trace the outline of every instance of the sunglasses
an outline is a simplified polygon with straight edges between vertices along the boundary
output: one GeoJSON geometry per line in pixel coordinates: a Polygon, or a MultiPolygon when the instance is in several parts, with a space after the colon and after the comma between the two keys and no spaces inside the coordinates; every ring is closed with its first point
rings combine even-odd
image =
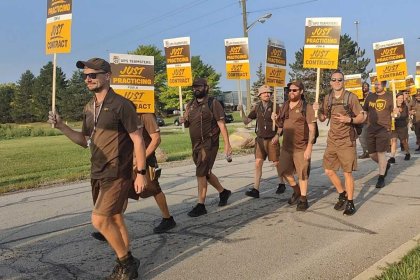
{"type": "Polygon", "coordinates": [[[331,78],[332,83],[333,82],[337,82],[335,81],[340,82],[342,82],[344,80],[340,78],[339,79],[333,78],[331,78]]]}
{"type": "Polygon", "coordinates": [[[301,90],[299,89],[289,89],[288,92],[298,92],[301,90]]]}
{"type": "Polygon", "coordinates": [[[106,74],[106,72],[98,72],[96,73],[87,73],[89,74],[82,73],[81,75],[84,81],[88,76],[91,79],[96,79],[98,74],[106,74]]]}

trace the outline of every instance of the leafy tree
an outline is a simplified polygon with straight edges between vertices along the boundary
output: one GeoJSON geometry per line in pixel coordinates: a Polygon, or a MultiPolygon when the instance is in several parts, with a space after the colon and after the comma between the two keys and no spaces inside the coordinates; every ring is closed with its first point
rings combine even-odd
{"type": "MultiPolygon", "coordinates": [[[[33,98],[33,113],[35,121],[44,121],[48,118],[48,113],[51,109],[52,99],[52,80],[53,66],[52,61],[43,66],[40,71],[40,75],[36,78],[34,83],[33,98]]],[[[56,72],[56,106],[58,111],[62,105],[63,99],[63,94],[67,84],[65,76],[61,68],[57,67],[56,72]]]]}
{"type": "Polygon", "coordinates": [[[16,85],[14,84],[2,84],[4,85],[0,85],[0,123],[4,123],[13,122],[13,119],[11,113],[11,105],[16,89],[16,85]]]}
{"type": "Polygon", "coordinates": [[[258,88],[265,84],[265,71],[263,68],[263,67],[262,63],[260,63],[256,71],[257,79],[253,84],[251,88],[251,95],[255,100],[258,93],[258,88]]]}
{"type": "Polygon", "coordinates": [[[63,94],[60,108],[60,112],[63,118],[67,120],[71,120],[76,121],[82,120],[83,111],[85,104],[89,102],[92,97],[92,95],[87,88],[81,75],[81,70],[77,70],[73,72],[72,78],[68,81],[68,85],[63,94]]]}
{"type": "MultiPolygon", "coordinates": [[[[218,85],[221,75],[221,74],[216,72],[214,68],[210,65],[206,64],[201,60],[200,56],[192,56],[191,59],[192,73],[193,79],[197,77],[206,78],[209,86],[210,90],[209,94],[215,96],[221,93],[220,89],[218,85]]],[[[179,108],[179,97],[178,88],[174,87],[166,87],[166,90],[162,91],[161,98],[160,96],[161,101],[164,105],[164,109],[172,109],[179,108]]],[[[183,100],[184,104],[189,101],[193,99],[193,95],[191,87],[182,87],[183,100]]]]}
{"type": "MultiPolygon", "coordinates": [[[[361,50],[357,43],[351,39],[351,38],[348,34],[340,35],[339,57],[338,60],[338,66],[345,75],[354,74],[362,74],[363,79],[367,78],[372,69],[366,70],[367,67],[370,62],[370,58],[362,58],[365,54],[365,50],[361,50]]],[[[292,80],[302,80],[305,86],[306,95],[312,103],[315,98],[315,87],[317,75],[316,73],[316,69],[312,68],[303,68],[303,47],[295,53],[295,62],[288,65],[292,68],[289,74],[292,80]]],[[[331,74],[334,70],[321,69],[320,88],[320,99],[328,93],[330,89],[330,85],[329,81],[331,74]]]]}
{"type": "Polygon", "coordinates": [[[33,87],[35,78],[31,71],[28,70],[22,74],[20,79],[17,83],[17,89],[12,99],[11,108],[11,115],[14,122],[19,123],[31,122],[33,119],[32,112],[31,114],[32,101],[33,87]]]}

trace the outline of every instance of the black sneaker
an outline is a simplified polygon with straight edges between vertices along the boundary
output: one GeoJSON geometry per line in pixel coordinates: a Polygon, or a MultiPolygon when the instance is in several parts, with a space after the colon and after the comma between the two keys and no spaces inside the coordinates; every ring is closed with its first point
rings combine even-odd
{"type": "Polygon", "coordinates": [[[284,183],[280,183],[279,182],[278,187],[276,191],[276,194],[281,194],[285,192],[286,188],[285,184],[284,183]]]}
{"type": "Polygon", "coordinates": [[[392,158],[389,158],[388,163],[391,164],[395,164],[396,162],[394,157],[390,157],[392,158]]]}
{"type": "Polygon", "coordinates": [[[384,176],[380,175],[379,174],[378,180],[376,186],[376,188],[383,188],[385,185],[384,176]]]}
{"type": "Polygon", "coordinates": [[[157,234],[162,233],[164,233],[172,229],[176,226],[176,222],[175,222],[173,217],[172,216],[169,218],[162,218],[162,219],[159,225],[153,229],[153,232],[157,234]]]}
{"type": "Polygon", "coordinates": [[[112,272],[109,276],[104,279],[106,280],[116,280],[121,279],[122,269],[122,267],[120,262],[117,258],[116,262],[117,262],[112,272]]]}
{"type": "Polygon", "coordinates": [[[389,164],[388,162],[386,168],[385,172],[384,177],[386,177],[391,166],[390,162],[389,164]]]}
{"type": "Polygon", "coordinates": [[[416,151],[420,151],[420,146],[416,149],[414,150],[416,151]]]}
{"type": "Polygon", "coordinates": [[[340,194],[339,195],[338,200],[334,207],[335,210],[342,211],[344,208],[347,201],[346,192],[344,191],[340,194]]]}
{"type": "Polygon", "coordinates": [[[364,159],[369,158],[369,153],[367,152],[365,152],[358,157],[360,159],[364,159]]]}
{"type": "Polygon", "coordinates": [[[353,215],[356,211],[356,209],[353,202],[348,201],[345,207],[345,209],[343,213],[343,215],[347,215],[349,216],[353,215]]]}
{"type": "Polygon", "coordinates": [[[99,232],[92,232],[91,235],[92,237],[100,241],[107,241],[105,237],[99,232]]]}
{"type": "Polygon", "coordinates": [[[254,188],[251,189],[245,192],[245,195],[256,198],[259,198],[259,190],[258,190],[254,188]]]}
{"type": "Polygon", "coordinates": [[[207,214],[207,211],[204,204],[197,203],[197,204],[189,213],[188,211],[188,216],[192,217],[196,217],[207,214]]]}
{"type": "Polygon", "coordinates": [[[120,261],[121,265],[121,272],[120,277],[115,279],[122,280],[128,280],[137,279],[138,277],[138,270],[140,263],[139,259],[136,258],[132,256],[131,256],[125,261],[120,261]]]}
{"type": "Polygon", "coordinates": [[[294,192],[290,198],[289,197],[288,204],[293,205],[297,203],[300,196],[300,195],[294,192]]]}
{"type": "Polygon", "coordinates": [[[309,207],[308,201],[307,200],[303,201],[299,199],[297,205],[296,210],[299,211],[306,211],[309,207]]]}
{"type": "Polygon", "coordinates": [[[406,153],[404,160],[406,161],[410,160],[411,156],[409,153],[407,155],[406,153]]]}
{"type": "Polygon", "coordinates": [[[219,200],[220,198],[218,205],[219,207],[227,205],[227,202],[229,198],[230,197],[232,192],[229,190],[225,189],[220,193],[219,194],[219,200]]]}

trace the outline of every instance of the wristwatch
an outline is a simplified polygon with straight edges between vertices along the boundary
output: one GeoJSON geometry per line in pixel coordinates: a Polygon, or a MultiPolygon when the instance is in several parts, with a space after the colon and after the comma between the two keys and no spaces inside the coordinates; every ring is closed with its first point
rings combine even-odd
{"type": "Polygon", "coordinates": [[[140,169],[142,170],[137,170],[137,173],[143,175],[147,174],[146,173],[146,169],[140,169]]]}

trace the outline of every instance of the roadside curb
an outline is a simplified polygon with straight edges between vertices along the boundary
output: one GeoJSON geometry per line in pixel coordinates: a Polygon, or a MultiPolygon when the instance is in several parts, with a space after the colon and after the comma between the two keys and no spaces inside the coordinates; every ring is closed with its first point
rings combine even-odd
{"type": "Polygon", "coordinates": [[[420,234],[419,234],[408,241],[390,253],[358,275],[352,279],[355,280],[364,280],[373,278],[373,277],[381,275],[385,268],[387,268],[389,264],[392,264],[398,262],[410,251],[420,244],[420,234]]]}

